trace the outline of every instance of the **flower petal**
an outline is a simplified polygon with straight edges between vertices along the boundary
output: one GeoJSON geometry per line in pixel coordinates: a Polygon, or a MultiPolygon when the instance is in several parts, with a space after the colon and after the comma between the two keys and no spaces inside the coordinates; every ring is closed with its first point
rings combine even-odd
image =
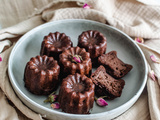
{"type": "Polygon", "coordinates": [[[78,63],[82,62],[81,61],[79,57],[73,57],[73,60],[77,62],[78,63]]]}
{"type": "Polygon", "coordinates": [[[0,63],[2,61],[2,57],[0,55],[0,63]]]}
{"type": "Polygon", "coordinates": [[[150,57],[153,62],[156,62],[157,61],[154,55],[151,55],[150,57]]]}
{"type": "Polygon", "coordinates": [[[60,107],[59,103],[52,103],[51,106],[51,108],[56,109],[60,109],[60,107]]]}
{"type": "Polygon", "coordinates": [[[149,77],[154,81],[156,81],[157,78],[153,70],[151,70],[150,74],[149,72],[149,77]]]}
{"type": "Polygon", "coordinates": [[[89,6],[86,2],[83,6],[83,8],[88,9],[90,8],[90,4],[89,6]]]}
{"type": "Polygon", "coordinates": [[[153,55],[150,56],[150,57],[153,62],[158,63],[160,64],[160,60],[158,59],[153,55]]]}
{"type": "Polygon", "coordinates": [[[72,62],[79,63],[81,63],[83,60],[81,56],[79,55],[71,55],[72,59],[72,62]]]}
{"type": "Polygon", "coordinates": [[[104,99],[100,97],[100,98],[97,99],[96,102],[99,106],[107,106],[108,104],[104,99]]]}
{"type": "Polygon", "coordinates": [[[144,39],[140,37],[136,37],[135,40],[136,42],[140,43],[144,43],[144,39]]]}
{"type": "Polygon", "coordinates": [[[51,95],[50,98],[50,103],[51,103],[55,102],[58,96],[59,95],[51,95]]]}
{"type": "Polygon", "coordinates": [[[57,101],[58,95],[55,95],[55,92],[54,92],[50,94],[46,100],[44,100],[45,103],[49,102],[52,103],[57,101]]]}

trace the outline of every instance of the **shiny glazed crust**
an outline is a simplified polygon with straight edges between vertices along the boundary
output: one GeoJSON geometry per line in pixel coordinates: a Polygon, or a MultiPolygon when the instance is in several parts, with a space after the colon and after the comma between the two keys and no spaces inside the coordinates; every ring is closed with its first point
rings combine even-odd
{"type": "Polygon", "coordinates": [[[73,43],[72,42],[68,36],[65,35],[67,34],[56,32],[54,33],[49,33],[49,35],[44,37],[44,39],[41,45],[41,48],[40,55],[45,55],[49,56],[54,57],[54,59],[58,60],[59,58],[59,54],[61,54],[63,50],[65,50],[71,47],[72,47],[73,43]]]}
{"type": "Polygon", "coordinates": [[[60,70],[60,66],[58,65],[56,59],[55,61],[53,57],[47,57],[45,54],[44,56],[40,56],[32,57],[28,63],[26,64],[24,76],[25,87],[31,92],[38,95],[43,95],[50,94],[56,87],[58,83],[58,77],[60,70]]]}
{"type": "Polygon", "coordinates": [[[107,41],[103,34],[95,30],[88,30],[90,31],[86,31],[81,34],[78,39],[78,46],[82,48],[85,48],[88,53],[89,51],[91,58],[95,58],[103,54],[104,53],[105,53],[107,46],[107,41]],[[93,42],[94,39],[96,42],[93,42]]]}
{"type": "Polygon", "coordinates": [[[60,58],[60,62],[62,65],[63,73],[71,74],[80,73],[82,75],[89,75],[89,74],[92,69],[92,65],[90,55],[84,48],[76,47],[72,47],[66,50],[61,54],[60,54],[59,58],[60,56],[59,60],[60,58]],[[83,61],[80,63],[76,63],[72,62],[72,61],[70,57],[72,55],[80,55],[82,57],[83,61]]]}
{"type": "Polygon", "coordinates": [[[77,73],[74,75],[70,75],[64,79],[63,79],[59,94],[59,98],[58,100],[60,104],[61,110],[68,113],[79,114],[88,114],[90,109],[93,107],[94,99],[94,89],[95,87],[91,79],[85,76],[86,75],[81,75],[77,73]],[[76,92],[73,88],[74,85],[78,83],[81,83],[85,85],[85,87],[84,91],[80,92],[76,92]]]}

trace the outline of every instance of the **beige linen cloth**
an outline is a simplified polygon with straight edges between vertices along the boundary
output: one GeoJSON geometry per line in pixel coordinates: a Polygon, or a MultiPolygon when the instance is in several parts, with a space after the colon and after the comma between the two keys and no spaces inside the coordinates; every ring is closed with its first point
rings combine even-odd
{"type": "Polygon", "coordinates": [[[131,108],[121,115],[114,119],[119,120],[160,120],[160,87],[159,89],[160,81],[160,64],[155,63],[150,60],[150,55],[154,55],[160,60],[160,6],[148,6],[138,2],[134,0],[90,0],[86,1],[82,0],[21,0],[0,1],[0,24],[3,29],[0,32],[0,55],[3,60],[0,64],[0,120],[29,120],[27,119],[41,120],[45,118],[45,115],[41,115],[31,110],[22,103],[13,90],[10,84],[7,72],[8,59],[15,42],[24,34],[33,28],[46,22],[64,19],[87,19],[101,22],[115,27],[121,30],[127,34],[132,37],[141,37],[145,38],[145,44],[137,44],[140,46],[144,53],[148,63],[149,72],[153,69],[158,79],[155,82],[148,78],[146,87],[138,100],[131,108]],[[86,9],[82,8],[82,4],[87,3],[92,7],[90,9],[86,9]]]}

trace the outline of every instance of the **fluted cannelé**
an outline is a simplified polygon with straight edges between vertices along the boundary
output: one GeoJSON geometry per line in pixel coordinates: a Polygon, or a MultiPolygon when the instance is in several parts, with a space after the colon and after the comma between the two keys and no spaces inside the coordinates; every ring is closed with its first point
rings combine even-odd
{"type": "Polygon", "coordinates": [[[44,56],[40,56],[32,57],[28,63],[26,64],[24,76],[25,87],[31,92],[38,95],[45,95],[49,94],[54,90],[55,90],[59,81],[58,78],[58,76],[60,72],[60,67],[57,62],[53,57],[49,57],[45,55],[44,56]]]}
{"type": "Polygon", "coordinates": [[[95,87],[91,79],[85,76],[86,75],[81,75],[77,73],[74,75],[70,75],[63,79],[61,87],[59,93],[59,98],[58,100],[60,104],[60,109],[61,107],[62,111],[69,113],[78,114],[88,114],[90,109],[93,107],[94,99],[94,89],[95,87]]]}
{"type": "Polygon", "coordinates": [[[59,58],[59,54],[61,54],[63,50],[65,50],[71,47],[72,47],[73,44],[72,41],[71,41],[69,36],[66,36],[66,34],[58,32],[54,32],[56,33],[49,33],[49,35],[45,36],[43,41],[41,45],[41,48],[40,55],[46,55],[50,57],[54,57],[55,60],[58,60],[59,58]]]}

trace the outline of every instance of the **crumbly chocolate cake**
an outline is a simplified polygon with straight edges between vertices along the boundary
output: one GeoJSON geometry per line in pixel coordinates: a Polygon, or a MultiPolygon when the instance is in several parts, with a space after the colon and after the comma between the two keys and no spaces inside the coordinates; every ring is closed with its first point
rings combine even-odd
{"type": "Polygon", "coordinates": [[[101,65],[101,66],[97,68],[97,69],[93,74],[92,72],[91,78],[93,82],[95,85],[95,92],[97,96],[107,96],[107,99],[113,99],[117,97],[120,97],[122,92],[122,90],[125,84],[125,81],[121,79],[117,80],[113,78],[113,77],[106,73],[106,72],[105,68],[101,65]]]}
{"type": "Polygon", "coordinates": [[[98,62],[106,68],[106,72],[110,74],[112,77],[117,78],[121,78],[127,74],[133,67],[132,65],[124,63],[124,62],[120,60],[117,56],[117,52],[116,51],[112,51],[106,54],[101,55],[98,59],[98,62]]]}

